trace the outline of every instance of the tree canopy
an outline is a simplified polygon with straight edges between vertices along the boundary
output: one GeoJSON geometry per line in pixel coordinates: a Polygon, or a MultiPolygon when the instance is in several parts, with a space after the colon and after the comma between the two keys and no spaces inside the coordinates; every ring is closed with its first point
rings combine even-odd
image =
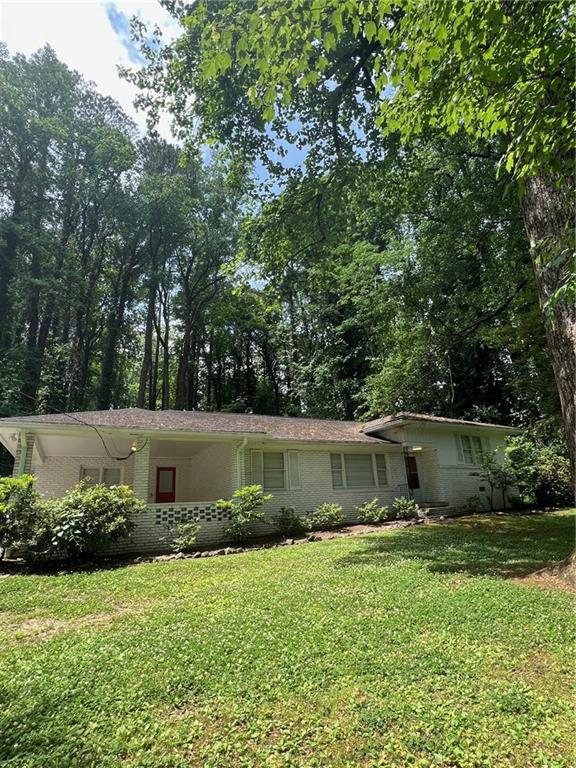
{"type": "Polygon", "coordinates": [[[140,38],[151,64],[131,77],[144,89],[141,101],[153,110],[168,105],[184,129],[196,137],[218,141],[246,157],[264,156],[274,172],[278,165],[271,150],[281,153],[289,141],[308,149],[307,171],[320,175],[328,173],[335,164],[378,161],[389,151],[391,137],[414,143],[431,132],[443,137],[460,136],[498,148],[500,154],[494,179],[514,182],[521,199],[525,235],[530,247],[539,303],[546,314],[546,333],[571,453],[576,458],[576,324],[573,240],[573,111],[575,18],[571,3],[561,0],[539,3],[520,0],[488,0],[480,4],[471,0],[311,0],[268,0],[209,2],[203,0],[191,6],[170,2],[165,5],[183,23],[183,35],[168,47],[153,48],[140,38]]]}

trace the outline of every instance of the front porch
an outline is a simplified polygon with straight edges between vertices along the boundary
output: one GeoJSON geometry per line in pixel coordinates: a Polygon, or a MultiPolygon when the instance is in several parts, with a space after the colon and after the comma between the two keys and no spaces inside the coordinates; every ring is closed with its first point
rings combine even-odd
{"type": "Polygon", "coordinates": [[[146,509],[135,521],[136,526],[130,539],[113,545],[110,552],[155,551],[169,548],[178,523],[193,519],[201,523],[198,545],[202,546],[221,541],[226,522],[215,508],[215,500],[229,497],[242,483],[242,441],[221,438],[212,440],[185,437],[141,436],[106,432],[83,434],[67,430],[59,435],[52,432],[21,433],[13,438],[18,441],[14,469],[14,475],[30,472],[36,476],[36,487],[46,497],[59,498],[83,479],[110,485],[125,484],[132,488],[137,496],[146,503],[146,509]]]}

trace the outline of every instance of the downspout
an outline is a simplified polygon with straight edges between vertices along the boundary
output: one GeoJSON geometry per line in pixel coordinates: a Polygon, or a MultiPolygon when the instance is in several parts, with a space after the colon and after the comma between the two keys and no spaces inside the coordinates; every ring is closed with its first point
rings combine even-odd
{"type": "Polygon", "coordinates": [[[242,462],[245,448],[247,444],[248,438],[244,437],[237,451],[237,467],[238,479],[239,487],[242,487],[243,474],[242,471],[242,462]]]}

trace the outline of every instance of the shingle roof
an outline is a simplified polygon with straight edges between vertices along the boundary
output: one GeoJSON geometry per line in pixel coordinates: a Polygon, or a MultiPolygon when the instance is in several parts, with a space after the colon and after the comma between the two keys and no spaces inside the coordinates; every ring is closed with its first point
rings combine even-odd
{"type": "Polygon", "coordinates": [[[394,425],[398,422],[413,421],[420,421],[444,424],[479,427],[497,428],[513,432],[520,431],[518,428],[492,423],[465,420],[453,418],[435,416],[410,412],[399,412],[399,413],[388,415],[365,423],[362,428],[365,433],[383,427],[390,427],[394,425]]]}
{"type": "Polygon", "coordinates": [[[238,413],[166,410],[162,411],[152,411],[136,408],[62,414],[38,415],[0,419],[0,428],[3,423],[14,425],[39,425],[78,426],[84,424],[101,428],[115,428],[158,431],[173,431],[199,433],[238,433],[259,435],[278,440],[367,443],[395,442],[371,437],[362,431],[362,424],[355,422],[305,418],[301,417],[285,417],[238,413]]]}

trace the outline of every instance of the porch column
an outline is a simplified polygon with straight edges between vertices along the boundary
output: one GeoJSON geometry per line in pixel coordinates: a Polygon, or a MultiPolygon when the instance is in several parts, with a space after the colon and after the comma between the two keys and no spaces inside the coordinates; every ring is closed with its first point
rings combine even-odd
{"type": "Polygon", "coordinates": [[[20,432],[19,434],[16,453],[13,470],[13,476],[18,477],[23,474],[27,474],[31,472],[35,437],[34,433],[26,432],[20,432]]]}
{"type": "Polygon", "coordinates": [[[149,469],[150,447],[150,440],[147,438],[138,438],[136,442],[136,452],[134,455],[134,472],[133,489],[136,496],[147,503],[149,502],[149,469]]]}

